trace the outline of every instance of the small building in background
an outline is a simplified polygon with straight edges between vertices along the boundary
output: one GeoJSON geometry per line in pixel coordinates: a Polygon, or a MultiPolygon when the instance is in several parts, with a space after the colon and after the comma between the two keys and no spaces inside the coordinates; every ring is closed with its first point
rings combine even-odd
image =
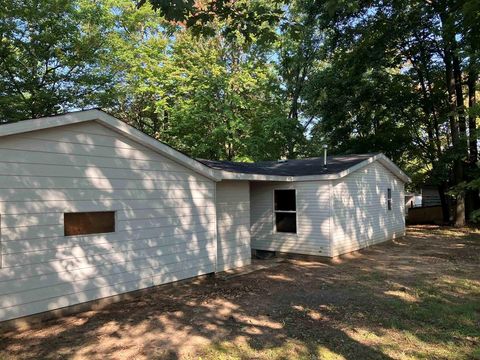
{"type": "Polygon", "coordinates": [[[426,185],[421,188],[421,207],[441,206],[440,193],[439,195],[438,187],[430,185],[426,185]]]}
{"type": "Polygon", "coordinates": [[[443,224],[443,215],[439,191],[437,187],[432,185],[425,185],[421,187],[419,194],[409,193],[405,195],[405,210],[408,224],[443,224]]]}

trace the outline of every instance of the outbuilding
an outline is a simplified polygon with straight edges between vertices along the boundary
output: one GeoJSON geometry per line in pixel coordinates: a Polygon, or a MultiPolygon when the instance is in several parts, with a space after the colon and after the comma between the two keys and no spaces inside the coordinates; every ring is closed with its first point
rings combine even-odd
{"type": "Polygon", "coordinates": [[[248,265],[252,249],[315,255],[331,257],[403,235],[405,231],[403,189],[408,177],[383,154],[352,155],[344,157],[328,157],[326,167],[321,158],[249,164],[192,159],[100,110],[87,110],[0,126],[0,322],[102,299],[116,299],[121,294],[162,284],[248,265]]]}

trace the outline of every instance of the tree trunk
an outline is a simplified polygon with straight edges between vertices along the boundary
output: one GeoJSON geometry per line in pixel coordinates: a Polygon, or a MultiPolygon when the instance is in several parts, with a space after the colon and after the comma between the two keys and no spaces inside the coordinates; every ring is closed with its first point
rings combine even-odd
{"type": "MultiPolygon", "coordinates": [[[[454,26],[450,15],[443,8],[439,13],[442,24],[442,34],[444,49],[444,59],[445,65],[446,85],[448,93],[448,101],[450,113],[449,117],[450,129],[453,147],[455,152],[459,151],[461,147],[460,140],[460,130],[465,130],[460,128],[458,120],[457,103],[455,100],[456,90],[456,85],[455,76],[456,72],[459,68],[458,59],[454,59],[455,37],[452,27],[454,26]]],[[[457,197],[456,202],[456,210],[454,216],[454,222],[455,226],[463,226],[465,223],[465,212],[464,195],[460,193],[457,197]]],[[[453,185],[459,185],[464,179],[462,156],[455,156],[453,167],[453,185]]]]}
{"type": "MultiPolygon", "coordinates": [[[[465,160],[468,155],[468,149],[466,128],[466,124],[462,83],[462,74],[459,60],[454,50],[452,51],[452,61],[455,87],[456,109],[458,118],[459,140],[456,151],[458,151],[455,162],[455,184],[457,185],[465,180],[465,160]]],[[[469,203],[465,191],[461,191],[457,196],[456,212],[455,219],[455,226],[461,227],[465,225],[470,208],[467,204],[469,203]]],[[[454,49],[456,46],[456,41],[453,39],[454,49]]]]}
{"type": "Polygon", "coordinates": [[[462,73],[459,60],[457,55],[453,52],[452,60],[453,66],[454,79],[455,87],[456,109],[458,116],[459,131],[460,143],[460,150],[463,155],[466,155],[468,150],[467,143],[466,124],[463,93],[462,84],[462,73]]]}
{"type": "MultiPolygon", "coordinates": [[[[474,113],[470,113],[468,120],[469,130],[469,160],[471,164],[475,164],[478,159],[478,153],[477,140],[478,138],[476,124],[476,117],[474,113]]],[[[476,84],[478,77],[478,73],[472,68],[471,68],[468,75],[467,86],[468,84],[468,103],[469,109],[473,109],[476,104],[476,84]]]]}
{"type": "MultiPolygon", "coordinates": [[[[460,142],[459,125],[456,119],[457,107],[454,99],[455,95],[455,80],[453,75],[452,58],[450,51],[447,47],[445,50],[445,60],[446,78],[448,94],[448,101],[451,114],[449,116],[451,137],[454,149],[458,149],[461,145],[460,142]]],[[[456,207],[454,215],[454,225],[460,227],[465,225],[465,200],[463,194],[458,194],[456,201],[456,207]]],[[[453,179],[454,185],[460,184],[463,180],[464,176],[462,158],[456,155],[453,166],[453,179]]]]}
{"type": "MultiPolygon", "coordinates": [[[[469,139],[468,143],[469,147],[469,156],[468,160],[469,164],[469,171],[474,172],[477,166],[476,163],[478,159],[477,137],[476,116],[473,112],[468,115],[468,121],[469,139]]],[[[470,110],[476,105],[476,84],[478,77],[478,72],[477,74],[472,66],[469,70],[467,82],[468,90],[468,104],[470,110]]],[[[470,189],[466,191],[466,214],[467,222],[470,218],[470,214],[475,210],[480,208],[480,204],[479,191],[474,189],[470,189]]],[[[467,177],[469,181],[473,179],[472,174],[467,177]]]]}

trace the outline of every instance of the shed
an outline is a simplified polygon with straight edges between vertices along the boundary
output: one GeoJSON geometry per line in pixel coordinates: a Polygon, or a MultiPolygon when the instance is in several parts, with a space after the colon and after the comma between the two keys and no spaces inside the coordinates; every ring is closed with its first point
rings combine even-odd
{"type": "Polygon", "coordinates": [[[246,163],[200,160],[205,164],[221,172],[221,178],[250,181],[250,209],[251,243],[252,249],[320,256],[333,257],[401,236],[405,234],[404,185],[409,179],[394,163],[381,153],[341,156],[329,156],[325,164],[323,158],[271,161],[255,163],[246,163]]]}
{"type": "Polygon", "coordinates": [[[244,163],[196,160],[154,139],[100,110],[96,109],[0,125],[0,322],[54,310],[60,313],[65,309],[103,299],[114,301],[122,294],[158,285],[243,266],[250,264],[252,249],[315,255],[331,257],[403,235],[405,230],[403,193],[408,177],[383,154],[370,154],[329,157],[325,166],[320,158],[256,163],[244,163]]]}

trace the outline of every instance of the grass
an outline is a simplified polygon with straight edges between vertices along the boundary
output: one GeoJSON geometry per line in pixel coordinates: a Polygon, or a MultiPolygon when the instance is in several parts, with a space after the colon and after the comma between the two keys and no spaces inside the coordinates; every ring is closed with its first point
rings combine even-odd
{"type": "Polygon", "coordinates": [[[247,344],[234,344],[230,342],[224,342],[213,345],[206,349],[203,355],[197,358],[204,360],[210,359],[225,360],[250,359],[262,359],[266,360],[283,359],[287,359],[310,360],[314,359],[333,360],[345,360],[345,357],[334,352],[321,344],[313,342],[304,342],[296,340],[289,340],[281,347],[270,348],[259,352],[257,349],[253,348],[247,344]]]}
{"type": "MultiPolygon", "coordinates": [[[[415,303],[410,303],[394,298],[386,299],[382,302],[376,304],[376,313],[367,315],[365,321],[367,327],[353,326],[344,330],[352,339],[378,349],[387,356],[397,359],[480,359],[480,329],[479,325],[480,299],[480,283],[463,279],[449,279],[440,279],[437,284],[420,285],[411,289],[418,299],[415,303]]],[[[201,359],[303,359],[348,359],[341,354],[350,354],[349,344],[333,341],[334,346],[326,347],[314,339],[292,340],[286,341],[282,346],[258,350],[246,344],[237,344],[229,342],[211,345],[204,352],[201,359]]],[[[366,313],[362,312],[364,319],[366,313]]]]}

